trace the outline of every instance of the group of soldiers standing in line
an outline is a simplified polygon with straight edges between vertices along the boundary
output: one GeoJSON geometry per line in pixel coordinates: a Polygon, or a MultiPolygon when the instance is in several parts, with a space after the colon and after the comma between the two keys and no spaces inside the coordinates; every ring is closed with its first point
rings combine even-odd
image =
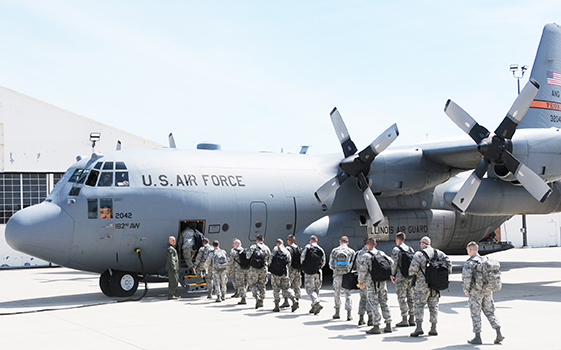
{"type": "MultiPolygon", "coordinates": [[[[440,292],[429,288],[425,270],[432,257],[444,260],[450,273],[453,265],[443,252],[431,247],[431,240],[427,235],[420,240],[421,249],[416,252],[405,243],[405,233],[399,232],[396,236],[396,244],[390,257],[376,247],[376,240],[372,237],[366,238],[364,247],[356,252],[348,246],[349,240],[345,235],[340,238],[340,245],[332,250],[329,259],[329,266],[333,271],[333,283],[335,310],[333,319],[340,319],[341,295],[345,298],[345,307],[348,321],[352,320],[351,289],[360,289],[359,316],[358,325],[368,324],[371,328],[366,333],[371,334],[390,333],[392,329],[386,281],[374,281],[373,271],[378,268],[375,256],[383,256],[391,265],[391,275],[389,279],[394,282],[402,319],[395,327],[417,326],[410,337],[417,337],[423,334],[424,307],[428,304],[431,326],[428,335],[437,336],[438,307],[440,292]],[[343,278],[353,271],[357,271],[357,286],[344,288],[343,278]],[[411,255],[409,267],[403,266],[403,254],[411,255]],[[379,328],[383,317],[385,328],[379,328]]],[[[240,239],[234,239],[229,253],[220,248],[220,243],[216,240],[211,244],[206,237],[193,262],[193,249],[186,249],[185,242],[192,232],[184,233],[182,248],[187,265],[202,281],[205,273],[209,299],[214,292],[217,303],[225,300],[227,280],[230,276],[235,290],[233,297],[241,298],[238,304],[247,304],[246,295],[250,290],[256,300],[255,309],[262,307],[270,271],[275,306],[273,312],[279,312],[281,308],[291,307],[292,313],[299,308],[300,293],[303,273],[305,290],[311,301],[310,313],[317,315],[323,307],[320,303],[319,294],[322,282],[322,269],[326,263],[326,255],[313,234],[308,243],[303,249],[296,245],[294,235],[288,235],[286,247],[282,239],[277,239],[272,251],[264,244],[262,235],[257,235],[255,243],[245,250],[240,239]],[[281,305],[281,292],[285,302],[281,305]]],[[[495,344],[501,343],[504,337],[501,333],[499,322],[495,315],[492,292],[485,291],[477,281],[481,281],[481,259],[476,242],[470,242],[467,247],[469,258],[463,266],[462,275],[463,288],[468,300],[475,337],[467,342],[471,344],[481,344],[481,310],[497,333],[495,344]]],[[[167,270],[170,275],[168,299],[176,299],[179,266],[175,247],[175,239],[172,235],[169,239],[167,270]]]]}

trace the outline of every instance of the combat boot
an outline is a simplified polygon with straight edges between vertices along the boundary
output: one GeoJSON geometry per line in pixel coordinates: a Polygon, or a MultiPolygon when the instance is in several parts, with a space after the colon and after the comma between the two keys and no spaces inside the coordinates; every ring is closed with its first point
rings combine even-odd
{"type": "Polygon", "coordinates": [[[396,327],[407,327],[409,326],[409,322],[408,321],[407,316],[403,316],[402,321],[396,324],[396,327]]]}
{"type": "Polygon", "coordinates": [[[358,323],[359,327],[361,325],[367,324],[366,323],[364,319],[364,315],[359,315],[359,319],[358,323]]]}
{"type": "Polygon", "coordinates": [[[315,305],[314,314],[315,315],[319,314],[319,313],[323,308],[322,304],[321,306],[319,302],[315,305]]]}
{"type": "Polygon", "coordinates": [[[289,298],[284,298],[284,302],[281,306],[280,304],[280,308],[283,308],[290,307],[290,305],[288,299],[289,298]]]}
{"type": "Polygon", "coordinates": [[[296,311],[299,307],[299,304],[298,299],[295,298],[294,297],[293,302],[291,310],[292,312],[296,311]]]}
{"type": "Polygon", "coordinates": [[[231,296],[231,298],[235,298],[239,297],[239,295],[237,291],[231,296]]]}
{"type": "Polygon", "coordinates": [[[414,315],[410,315],[409,318],[409,326],[415,326],[416,324],[415,325],[415,320],[414,315]]]}
{"type": "Polygon", "coordinates": [[[373,326],[373,315],[369,314],[368,316],[368,320],[367,325],[369,326],[373,326]]]}
{"type": "Polygon", "coordinates": [[[222,301],[220,296],[218,296],[216,300],[216,302],[221,302],[222,301]]]}
{"type": "Polygon", "coordinates": [[[243,305],[247,304],[246,299],[246,297],[242,297],[240,301],[238,303],[239,305],[243,305]]]}
{"type": "Polygon", "coordinates": [[[275,306],[273,310],[271,311],[275,312],[279,312],[280,311],[279,307],[279,303],[277,302],[275,302],[275,306]]]}
{"type": "Polygon", "coordinates": [[[369,330],[365,332],[368,334],[381,334],[380,328],[377,324],[376,326],[374,326],[369,330]]]}
{"type": "Polygon", "coordinates": [[[422,322],[417,322],[416,324],[416,328],[414,332],[409,335],[412,337],[418,337],[420,335],[424,334],[423,330],[422,329],[422,322]]]}
{"type": "Polygon", "coordinates": [[[340,319],[340,310],[339,308],[335,308],[335,314],[331,317],[334,319],[340,319]]]}
{"type": "Polygon", "coordinates": [[[475,333],[475,337],[471,340],[466,341],[470,344],[477,345],[481,345],[482,343],[481,336],[480,338],[480,333],[475,333]]]}
{"type": "Polygon", "coordinates": [[[383,331],[385,332],[383,333],[390,333],[394,330],[392,330],[391,322],[386,322],[386,326],[383,331]]]}
{"type": "Polygon", "coordinates": [[[437,336],[438,334],[436,328],[436,322],[431,324],[431,328],[428,334],[431,336],[437,336]]]}
{"type": "Polygon", "coordinates": [[[263,300],[259,299],[257,299],[256,302],[255,310],[256,309],[260,308],[258,307],[263,307],[263,300]]]}
{"type": "Polygon", "coordinates": [[[351,321],[353,319],[352,314],[352,310],[347,310],[347,321],[351,321]]]}
{"type": "Polygon", "coordinates": [[[505,338],[501,333],[500,328],[497,328],[496,331],[497,335],[495,340],[494,341],[495,344],[500,344],[505,338]]]}

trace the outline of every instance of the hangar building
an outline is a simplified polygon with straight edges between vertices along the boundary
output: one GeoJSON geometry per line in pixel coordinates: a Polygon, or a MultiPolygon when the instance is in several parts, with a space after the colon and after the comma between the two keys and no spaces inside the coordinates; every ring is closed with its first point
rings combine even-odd
{"type": "Polygon", "coordinates": [[[92,151],[91,133],[99,133],[100,137],[95,146],[95,150],[102,153],[114,150],[120,139],[123,149],[163,147],[162,145],[67,111],[0,86],[0,267],[7,268],[34,266],[47,266],[48,263],[12,250],[6,243],[4,234],[7,221],[17,210],[42,202],[50,192],[69,166],[75,162],[78,155],[89,155],[92,151]]]}

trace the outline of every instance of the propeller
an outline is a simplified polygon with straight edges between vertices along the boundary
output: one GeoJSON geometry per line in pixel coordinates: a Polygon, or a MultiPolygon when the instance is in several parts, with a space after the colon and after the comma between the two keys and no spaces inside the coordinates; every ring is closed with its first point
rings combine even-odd
{"type": "Polygon", "coordinates": [[[463,213],[468,207],[476,193],[484,175],[492,164],[505,167],[529,193],[540,202],[544,202],[553,190],[534,172],[512,155],[512,144],[511,139],[514,134],[519,123],[523,119],[538,91],[539,85],[536,80],[530,79],[518,96],[504,119],[492,135],[485,127],[479,124],[465,111],[453,101],[448,100],[444,110],[451,120],[472,138],[478,146],[478,150],[483,158],[455,196],[452,202],[463,213]]]}
{"type": "Polygon", "coordinates": [[[367,176],[370,171],[371,164],[374,160],[376,156],[386,149],[398,136],[399,132],[396,124],[394,124],[377,137],[369,146],[357,154],[358,149],[352,140],[343,120],[337,108],[334,108],[330,114],[334,128],[344,153],[344,158],[339,165],[340,170],[335,176],[320,187],[315,193],[317,200],[322,203],[331,197],[337,190],[349,177],[353,177],[357,178],[359,189],[362,191],[367,210],[371,220],[375,226],[384,221],[384,216],[380,207],[369,185],[367,176]]]}

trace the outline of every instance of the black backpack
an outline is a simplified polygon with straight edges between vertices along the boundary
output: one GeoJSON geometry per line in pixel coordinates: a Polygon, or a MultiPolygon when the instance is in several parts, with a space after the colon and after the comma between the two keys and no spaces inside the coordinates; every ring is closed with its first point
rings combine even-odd
{"type": "Polygon", "coordinates": [[[259,269],[264,267],[265,266],[266,252],[259,247],[259,245],[256,245],[256,249],[254,250],[252,255],[250,259],[250,266],[259,269]]]}
{"type": "Polygon", "coordinates": [[[413,249],[409,246],[409,250],[405,250],[399,246],[396,247],[401,251],[401,255],[399,263],[401,273],[404,277],[408,277],[409,275],[409,268],[412,260],[415,253],[413,249]]]}
{"type": "Polygon", "coordinates": [[[238,252],[238,259],[234,261],[236,261],[242,269],[246,270],[249,269],[250,265],[250,258],[247,258],[247,250],[245,249],[240,249],[238,252]]]}
{"type": "Polygon", "coordinates": [[[269,267],[269,271],[274,275],[279,276],[286,276],[287,274],[287,270],[288,258],[287,254],[286,254],[279,250],[273,257],[271,263],[269,267]]]}
{"type": "Polygon", "coordinates": [[[194,237],[194,242],[193,249],[194,251],[198,251],[203,245],[203,235],[199,232],[195,230],[194,237]]]}
{"type": "Polygon", "coordinates": [[[391,262],[389,258],[384,254],[379,253],[377,254],[372,254],[371,252],[367,252],[372,256],[372,261],[371,276],[373,282],[381,282],[389,280],[391,276],[391,262]]]}
{"type": "Polygon", "coordinates": [[[298,246],[294,247],[290,245],[286,248],[290,251],[291,255],[291,267],[295,269],[301,269],[301,254],[303,250],[302,248],[298,246]]]}
{"type": "Polygon", "coordinates": [[[323,251],[318,247],[311,244],[307,250],[305,259],[302,265],[302,270],[307,274],[311,275],[319,273],[323,256],[323,251]]]}
{"type": "Polygon", "coordinates": [[[434,256],[430,259],[428,255],[425,250],[421,250],[426,257],[427,261],[426,271],[423,273],[427,282],[428,286],[431,290],[439,291],[443,290],[448,289],[449,283],[449,276],[448,263],[438,254],[438,250],[434,248],[434,256]]]}

